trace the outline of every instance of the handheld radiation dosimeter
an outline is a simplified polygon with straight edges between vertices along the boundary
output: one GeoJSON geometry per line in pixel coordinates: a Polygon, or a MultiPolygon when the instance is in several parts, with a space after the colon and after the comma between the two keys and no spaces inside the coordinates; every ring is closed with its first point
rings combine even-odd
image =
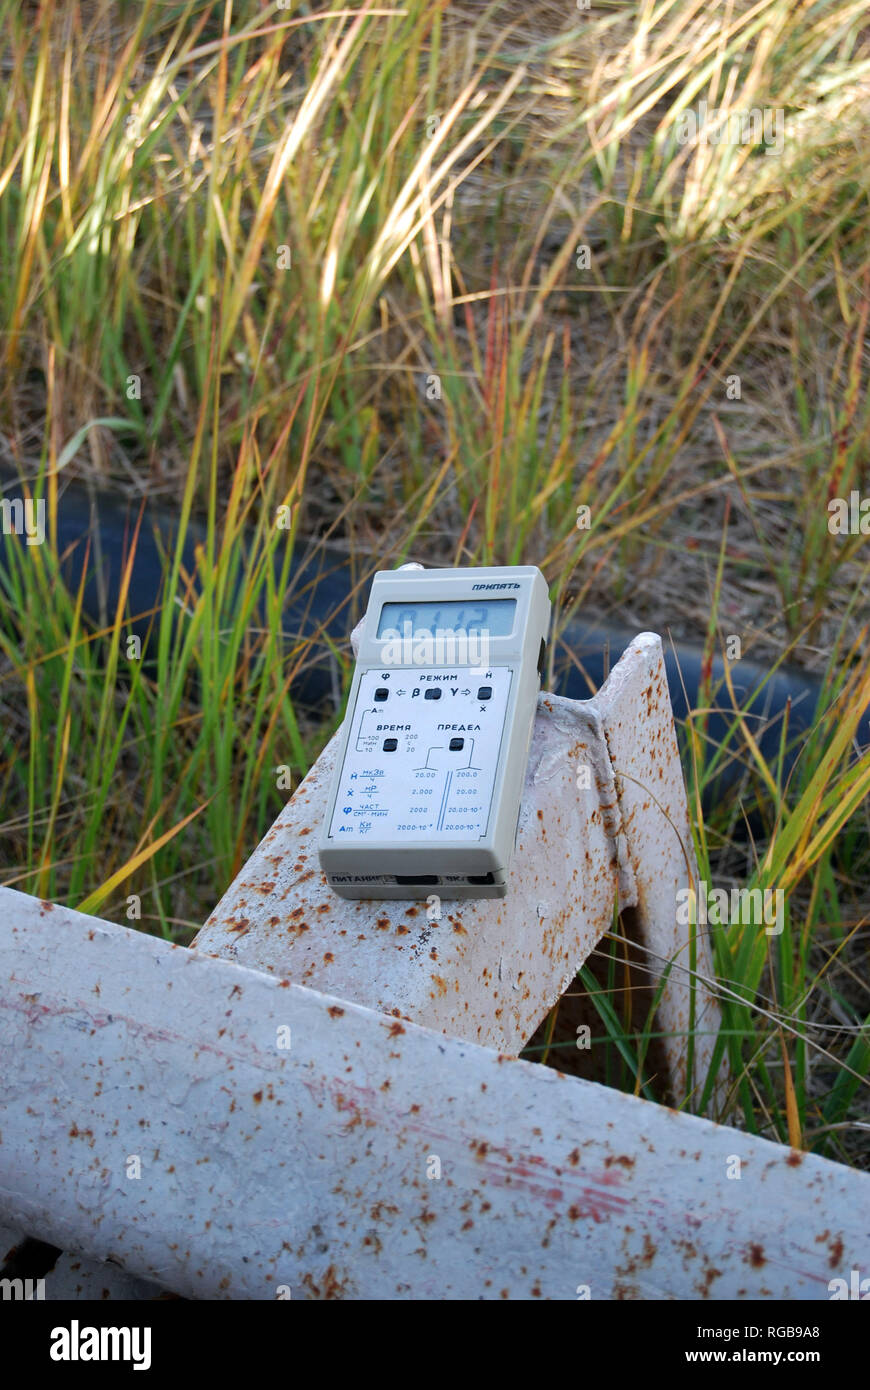
{"type": "Polygon", "coordinates": [[[320,864],[335,892],[347,898],[503,897],[514,843],[550,617],[547,583],[537,567],[506,567],[380,571],[374,576],[319,846],[320,864]]]}

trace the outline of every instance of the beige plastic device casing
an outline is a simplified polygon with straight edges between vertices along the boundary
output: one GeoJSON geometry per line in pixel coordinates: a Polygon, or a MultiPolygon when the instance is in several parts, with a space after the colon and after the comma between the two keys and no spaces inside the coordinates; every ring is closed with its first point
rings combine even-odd
{"type": "MultiPolygon", "coordinates": [[[[374,576],[324,821],[318,845],[321,866],[335,892],[346,898],[385,899],[503,897],[514,843],[550,617],[550,605],[545,578],[535,566],[382,571],[374,576]],[[412,730],[420,721],[423,707],[431,725],[433,710],[411,697],[412,687],[422,681],[440,684],[451,712],[474,705],[473,687],[486,679],[487,671],[450,660],[447,666],[383,663],[384,640],[377,637],[382,604],[458,601],[469,604],[498,598],[516,598],[514,621],[510,636],[489,636],[487,665],[503,711],[478,706],[478,725],[459,719],[456,728],[483,728],[477,744],[489,751],[489,769],[482,784],[478,833],[448,837],[450,824],[436,836],[418,832],[418,827],[381,835],[376,818],[412,813],[376,809],[395,797],[430,794],[410,791],[412,777],[422,775],[411,766],[426,754],[426,735],[413,752],[392,760],[383,752],[359,753],[361,739],[373,748],[372,729],[412,730]],[[349,784],[350,776],[375,778],[369,812],[349,784]],[[389,717],[368,706],[374,681],[390,691],[389,717]],[[361,758],[376,770],[359,772],[361,758]],[[448,681],[452,671],[462,688],[448,681]],[[485,816],[483,810],[490,785],[491,794],[485,816]]],[[[444,765],[452,724],[443,722],[445,746],[433,750],[444,765]]],[[[445,771],[444,808],[452,782],[445,771]]],[[[457,775],[471,776],[465,766],[457,775]]]]}

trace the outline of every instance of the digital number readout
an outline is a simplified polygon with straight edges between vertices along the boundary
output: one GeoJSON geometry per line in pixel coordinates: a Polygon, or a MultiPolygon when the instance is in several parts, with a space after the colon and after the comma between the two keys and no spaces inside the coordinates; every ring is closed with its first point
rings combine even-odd
{"type": "Polygon", "coordinates": [[[422,631],[434,635],[438,632],[487,632],[492,638],[511,635],[515,618],[516,599],[508,598],[476,603],[455,601],[411,603],[390,602],[382,604],[377,637],[394,636],[404,637],[409,623],[412,636],[422,631]]]}

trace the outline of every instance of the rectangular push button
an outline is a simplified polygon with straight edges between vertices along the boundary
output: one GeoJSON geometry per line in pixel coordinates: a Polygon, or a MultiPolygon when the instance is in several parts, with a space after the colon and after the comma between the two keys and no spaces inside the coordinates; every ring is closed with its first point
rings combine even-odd
{"type": "Polygon", "coordinates": [[[393,738],[386,738],[383,743],[383,751],[392,752],[397,750],[397,739],[393,738]]]}
{"type": "Polygon", "coordinates": [[[451,738],[449,745],[449,751],[461,751],[464,746],[464,738],[451,738]]]}
{"type": "Polygon", "coordinates": [[[425,690],[424,698],[428,700],[436,700],[441,698],[442,692],[438,686],[425,690]]]}
{"type": "Polygon", "coordinates": [[[480,700],[489,700],[492,695],[492,686],[482,686],[478,688],[477,697],[480,700]]]}
{"type": "Polygon", "coordinates": [[[387,688],[381,687],[376,689],[374,695],[374,700],[377,702],[384,702],[388,697],[389,692],[387,688]]]}

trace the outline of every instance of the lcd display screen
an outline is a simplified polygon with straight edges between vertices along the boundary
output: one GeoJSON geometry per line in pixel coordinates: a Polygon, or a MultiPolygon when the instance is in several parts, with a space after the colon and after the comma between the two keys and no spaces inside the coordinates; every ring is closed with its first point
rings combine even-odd
{"type": "Polygon", "coordinates": [[[378,638],[395,634],[404,639],[407,624],[411,624],[411,636],[423,631],[433,634],[437,632],[486,632],[491,637],[509,636],[513,629],[516,610],[516,598],[506,598],[475,602],[461,601],[431,601],[416,603],[387,602],[382,605],[377,633],[378,638]]]}

